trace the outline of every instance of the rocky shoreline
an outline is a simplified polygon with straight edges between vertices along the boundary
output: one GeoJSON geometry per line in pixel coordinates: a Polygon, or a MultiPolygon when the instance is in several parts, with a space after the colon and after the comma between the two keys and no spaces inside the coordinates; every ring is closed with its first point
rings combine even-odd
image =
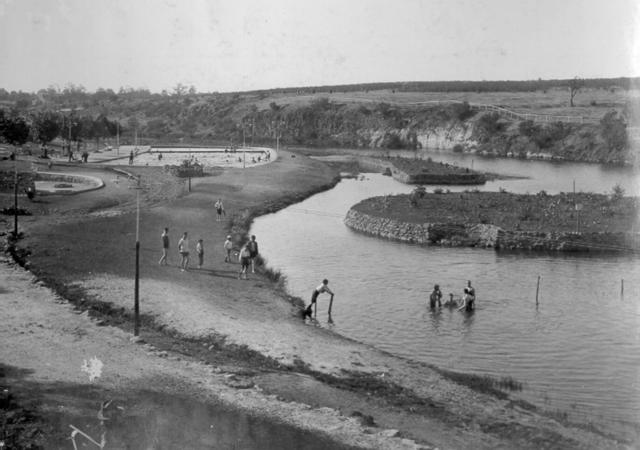
{"type": "MultiPolygon", "coordinates": [[[[461,211],[449,211],[449,220],[429,219],[429,211],[424,212],[425,216],[424,220],[417,221],[414,216],[408,221],[401,213],[385,211],[391,207],[390,203],[400,203],[402,196],[369,199],[356,205],[350,209],[344,220],[345,225],[356,231],[382,238],[424,245],[435,245],[455,247],[469,247],[492,248],[498,250],[556,251],[563,252],[635,252],[640,251],[640,240],[637,232],[616,230],[606,231],[569,231],[559,228],[549,227],[537,230],[509,228],[492,223],[483,217],[485,223],[477,222],[461,211]],[[375,214],[370,210],[376,210],[375,214]]],[[[443,202],[447,202],[447,196],[431,194],[443,202]]],[[[481,204],[481,198],[474,199],[481,204]]],[[[527,198],[523,196],[516,198],[527,198]]]]}

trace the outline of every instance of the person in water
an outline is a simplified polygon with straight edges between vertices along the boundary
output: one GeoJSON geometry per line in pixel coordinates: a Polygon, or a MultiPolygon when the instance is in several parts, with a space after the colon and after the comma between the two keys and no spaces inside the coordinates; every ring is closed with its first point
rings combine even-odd
{"type": "Polygon", "coordinates": [[[469,312],[475,310],[475,290],[472,286],[469,279],[467,285],[464,289],[463,303],[459,310],[465,309],[465,311],[469,312]]]}
{"type": "Polygon", "coordinates": [[[430,308],[433,309],[437,306],[440,307],[442,306],[441,300],[442,296],[442,292],[441,292],[438,284],[435,284],[434,288],[431,294],[430,295],[430,308]]]}
{"type": "Polygon", "coordinates": [[[454,294],[453,293],[449,293],[449,299],[444,302],[443,306],[446,307],[453,308],[458,307],[458,303],[457,302],[454,298],[454,294]]]}
{"type": "Polygon", "coordinates": [[[333,299],[334,294],[328,287],[329,280],[324,279],[320,285],[314,289],[312,293],[311,302],[308,307],[304,310],[303,318],[310,317],[311,319],[312,313],[312,309],[314,305],[316,305],[319,294],[323,293],[327,293],[331,295],[331,299],[333,299]]]}

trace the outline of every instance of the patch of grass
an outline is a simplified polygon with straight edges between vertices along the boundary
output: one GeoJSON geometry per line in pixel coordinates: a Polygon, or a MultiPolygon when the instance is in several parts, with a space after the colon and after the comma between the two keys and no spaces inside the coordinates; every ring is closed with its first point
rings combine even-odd
{"type": "Polygon", "coordinates": [[[507,399],[509,395],[500,389],[515,391],[521,391],[523,384],[519,382],[511,377],[505,377],[498,379],[485,375],[461,373],[438,368],[433,368],[439,373],[446,378],[456,383],[467,387],[477,392],[492,395],[500,399],[507,399]]]}

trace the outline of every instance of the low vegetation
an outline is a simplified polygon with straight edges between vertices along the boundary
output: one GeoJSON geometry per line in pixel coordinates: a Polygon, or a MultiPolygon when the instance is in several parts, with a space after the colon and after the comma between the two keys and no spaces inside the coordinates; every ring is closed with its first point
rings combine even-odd
{"type": "Polygon", "coordinates": [[[368,198],[354,206],[355,210],[369,215],[390,217],[403,222],[416,223],[441,223],[492,224],[507,230],[532,231],[581,232],[627,232],[639,228],[640,199],[633,197],[624,197],[620,186],[614,188],[611,195],[586,193],[549,195],[542,191],[535,195],[519,195],[506,192],[492,192],[434,193],[421,196],[414,194],[368,198]]]}

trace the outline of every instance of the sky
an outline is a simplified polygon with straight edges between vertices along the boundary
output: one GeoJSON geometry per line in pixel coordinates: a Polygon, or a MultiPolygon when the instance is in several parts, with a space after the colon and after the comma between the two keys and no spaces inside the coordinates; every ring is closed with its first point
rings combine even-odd
{"type": "Polygon", "coordinates": [[[586,78],[640,76],[640,3],[635,0],[239,0],[0,0],[0,88],[32,92],[52,86],[81,85],[91,92],[99,88],[145,88],[154,92],[171,91],[178,83],[196,88],[198,92],[225,92],[284,87],[403,81],[463,80],[514,80],[582,77],[586,78]]]}

